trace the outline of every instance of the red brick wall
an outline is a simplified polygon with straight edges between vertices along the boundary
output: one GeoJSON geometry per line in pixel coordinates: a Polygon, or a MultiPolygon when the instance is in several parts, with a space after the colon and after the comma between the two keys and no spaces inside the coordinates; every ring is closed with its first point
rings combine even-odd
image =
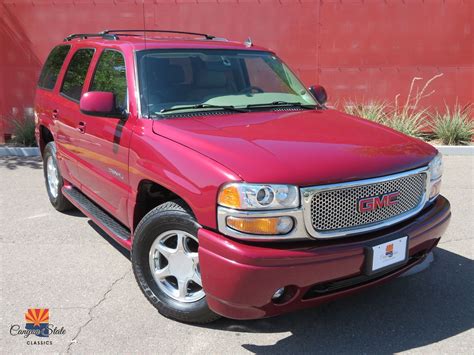
{"type": "Polygon", "coordinates": [[[0,116],[7,119],[6,128],[0,127],[0,140],[4,132],[9,130],[8,119],[15,115],[22,116],[24,108],[32,107],[36,80],[42,64],[52,46],[69,33],[98,31],[108,28],[144,28],[155,28],[200,31],[242,41],[251,36],[254,42],[275,50],[300,76],[306,84],[321,83],[327,88],[331,101],[341,103],[347,100],[392,100],[397,94],[406,95],[413,77],[429,78],[439,73],[445,74],[431,85],[436,92],[423,103],[438,107],[448,104],[473,102],[474,62],[473,56],[474,30],[474,1],[469,0],[145,0],[145,4],[138,0],[4,0],[0,7],[0,116]]]}

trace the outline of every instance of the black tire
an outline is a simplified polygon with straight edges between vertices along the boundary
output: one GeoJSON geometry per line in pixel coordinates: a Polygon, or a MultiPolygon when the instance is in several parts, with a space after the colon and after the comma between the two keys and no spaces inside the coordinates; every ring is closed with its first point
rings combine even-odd
{"type": "Polygon", "coordinates": [[[172,230],[182,230],[196,237],[199,226],[193,217],[192,214],[182,207],[180,201],[174,202],[167,202],[153,209],[141,220],[136,229],[133,242],[131,258],[133,271],[136,279],[143,293],[150,303],[164,316],[172,319],[187,323],[203,324],[213,322],[221,317],[210,310],[207,303],[206,297],[194,302],[181,302],[169,296],[159,288],[151,273],[149,262],[149,252],[155,239],[164,232],[172,230]]]}
{"type": "Polygon", "coordinates": [[[43,167],[46,189],[51,203],[55,209],[61,212],[67,211],[74,208],[74,206],[67,199],[63,194],[61,190],[64,184],[64,181],[60,172],[59,167],[56,156],[56,149],[55,142],[53,141],[47,144],[44,150],[43,157],[43,167]],[[58,189],[57,196],[54,196],[51,191],[49,186],[47,168],[48,159],[52,159],[52,161],[55,165],[57,169],[58,175],[58,189]]]}

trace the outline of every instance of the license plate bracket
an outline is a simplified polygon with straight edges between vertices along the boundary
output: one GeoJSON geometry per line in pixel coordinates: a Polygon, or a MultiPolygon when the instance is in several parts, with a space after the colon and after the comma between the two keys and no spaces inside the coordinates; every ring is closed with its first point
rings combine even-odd
{"type": "Polygon", "coordinates": [[[366,258],[364,272],[367,275],[372,275],[388,271],[389,270],[394,269],[405,264],[408,260],[409,240],[408,236],[405,236],[397,238],[391,238],[387,240],[378,241],[370,245],[365,248],[366,254],[366,258]]]}

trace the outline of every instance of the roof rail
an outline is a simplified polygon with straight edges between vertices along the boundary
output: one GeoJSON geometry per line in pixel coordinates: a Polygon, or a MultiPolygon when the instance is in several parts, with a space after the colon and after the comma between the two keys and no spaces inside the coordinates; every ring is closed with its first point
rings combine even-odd
{"type": "Polygon", "coordinates": [[[99,37],[104,39],[117,40],[118,36],[113,34],[103,33],[75,33],[77,34],[72,34],[64,38],[64,42],[69,41],[76,38],[86,39],[90,37],[99,37]]]}
{"type": "Polygon", "coordinates": [[[141,32],[162,33],[188,34],[191,35],[201,36],[207,39],[207,40],[211,40],[216,38],[215,36],[203,33],[191,32],[184,31],[164,30],[155,30],[137,29],[139,30],[131,29],[125,29],[121,30],[105,30],[99,33],[102,35],[108,35],[112,33],[118,33],[141,32]]]}

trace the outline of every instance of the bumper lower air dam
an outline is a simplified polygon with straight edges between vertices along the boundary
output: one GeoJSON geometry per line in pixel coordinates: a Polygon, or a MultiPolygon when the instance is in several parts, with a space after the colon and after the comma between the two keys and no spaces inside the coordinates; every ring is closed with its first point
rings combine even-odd
{"type": "Polygon", "coordinates": [[[198,234],[200,243],[199,254],[203,284],[210,308],[217,313],[229,318],[240,319],[254,319],[268,317],[308,307],[312,307],[383,282],[399,275],[419,263],[437,243],[449,224],[450,216],[450,204],[444,197],[440,196],[435,203],[410,220],[383,230],[364,235],[325,241],[313,241],[294,243],[279,243],[253,244],[236,241],[209,230],[200,229],[198,234]],[[406,264],[382,273],[370,276],[364,274],[367,247],[376,243],[398,238],[401,236],[408,236],[408,260],[406,264]],[[291,286],[292,297],[288,300],[278,304],[270,300],[276,290],[285,286],[291,286]]]}

